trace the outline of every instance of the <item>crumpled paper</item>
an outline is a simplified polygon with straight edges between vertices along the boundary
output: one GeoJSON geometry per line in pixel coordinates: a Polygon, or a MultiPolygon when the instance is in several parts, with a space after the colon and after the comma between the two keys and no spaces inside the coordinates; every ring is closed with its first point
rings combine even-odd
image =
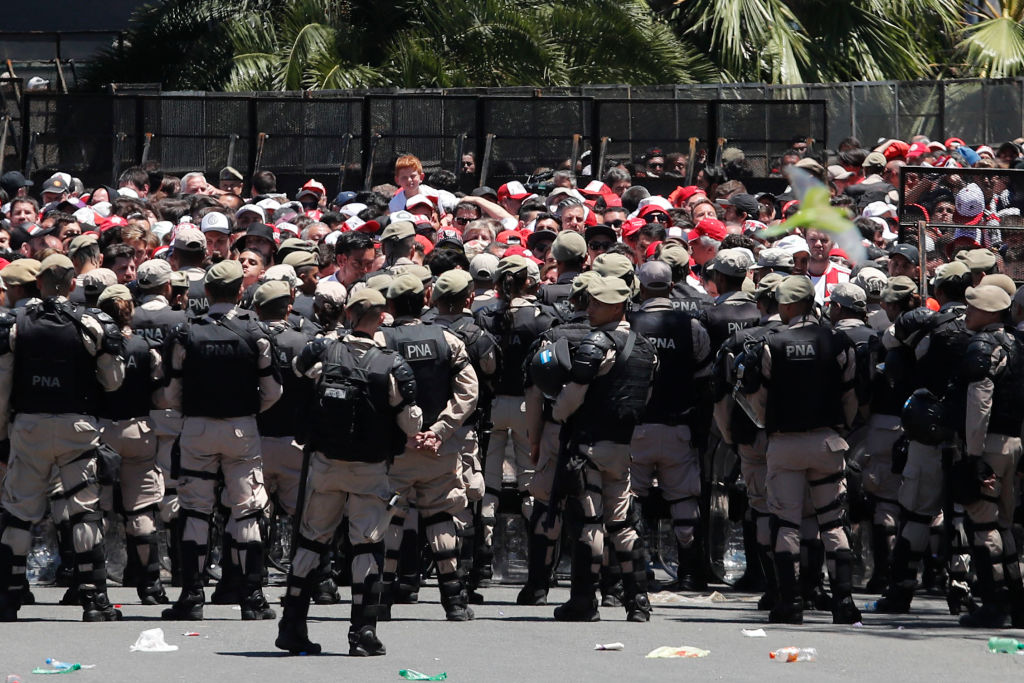
{"type": "Polygon", "coordinates": [[[140,634],[134,645],[130,646],[130,652],[169,652],[179,650],[178,646],[167,644],[164,637],[164,631],[160,628],[156,628],[143,631],[140,634]]]}

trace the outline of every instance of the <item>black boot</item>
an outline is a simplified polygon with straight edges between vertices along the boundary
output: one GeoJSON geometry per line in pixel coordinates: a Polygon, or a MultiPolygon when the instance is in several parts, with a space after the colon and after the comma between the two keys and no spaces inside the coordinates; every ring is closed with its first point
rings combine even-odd
{"type": "Polygon", "coordinates": [[[862,617],[852,598],[852,567],[853,559],[851,550],[836,550],[834,560],[835,570],[831,579],[834,603],[832,608],[833,624],[854,624],[860,622],[862,617]]]}
{"type": "Polygon", "coordinates": [[[105,556],[102,543],[83,553],[76,553],[76,561],[82,581],[79,590],[84,622],[121,621],[122,613],[113,607],[107,595],[105,556]],[[87,570],[87,565],[92,567],[87,570]]]}
{"type": "Polygon", "coordinates": [[[282,617],[279,623],[278,636],[275,642],[275,646],[294,655],[301,654],[320,654],[322,646],[309,640],[307,621],[310,602],[309,579],[299,579],[289,574],[286,592],[282,599],[283,609],[282,617]],[[300,591],[298,595],[291,595],[293,588],[300,591]]]}
{"type": "Polygon", "coordinates": [[[590,546],[577,540],[573,549],[570,595],[569,601],[555,608],[554,613],[554,618],[559,621],[592,622],[600,621],[600,617],[595,592],[598,577],[593,574],[592,567],[595,562],[590,546]]]}
{"type": "Polygon", "coordinates": [[[202,621],[205,598],[201,575],[200,558],[206,554],[207,546],[199,546],[195,541],[181,541],[179,548],[181,563],[181,574],[182,588],[178,600],[169,608],[162,611],[161,618],[165,620],[176,621],[202,621]]]}
{"type": "MultiPolygon", "coordinates": [[[[17,622],[17,615],[21,605],[22,594],[20,589],[21,577],[24,573],[26,565],[26,556],[15,556],[12,549],[7,544],[0,544],[0,622],[17,622]]],[[[2,513],[0,513],[0,521],[2,521],[2,513]]]]}
{"type": "Polygon", "coordinates": [[[137,586],[137,591],[141,604],[146,605],[169,604],[169,599],[160,580],[160,570],[158,536],[154,533],[149,535],[136,537],[127,537],[131,540],[129,552],[135,554],[142,569],[137,586]],[[148,548],[148,558],[144,564],[141,555],[141,548],[148,548]]]}
{"type": "Polygon", "coordinates": [[[785,553],[776,551],[773,558],[776,577],[779,588],[779,600],[769,613],[769,623],[803,624],[803,602],[800,592],[800,586],[796,573],[796,564],[798,559],[793,553],[785,553]]]}
{"type": "Polygon", "coordinates": [[[871,530],[872,537],[871,542],[874,565],[872,576],[865,586],[864,592],[871,594],[881,594],[889,584],[891,579],[890,566],[890,544],[892,537],[887,528],[879,525],[872,525],[871,530]]]}
{"type": "Polygon", "coordinates": [[[476,588],[485,588],[489,587],[493,578],[493,547],[484,543],[486,526],[492,529],[491,537],[493,542],[496,520],[492,517],[486,518],[479,516],[475,519],[477,524],[476,535],[478,540],[476,544],[476,553],[473,563],[473,573],[469,580],[476,588]]]}
{"type": "Polygon", "coordinates": [[[900,614],[909,612],[914,595],[914,585],[916,581],[916,570],[912,564],[912,552],[909,540],[899,535],[896,540],[892,555],[891,570],[891,585],[876,604],[876,611],[881,613],[900,614]]]}
{"type": "MultiPolygon", "coordinates": [[[[998,629],[1006,627],[1009,595],[1003,586],[996,586],[993,569],[993,559],[987,546],[980,545],[971,547],[972,564],[977,580],[977,589],[982,601],[982,607],[972,613],[961,615],[959,621],[961,626],[969,628],[977,628],[998,629]]],[[[996,558],[995,562],[1001,562],[1001,558],[996,558]]]]}
{"type": "Polygon", "coordinates": [[[260,541],[251,541],[244,544],[239,544],[240,553],[244,550],[242,598],[239,602],[242,620],[271,620],[276,618],[276,614],[270,607],[262,590],[264,559],[264,544],[260,541]]]}
{"type": "Polygon", "coordinates": [[[331,570],[331,553],[328,551],[321,554],[319,567],[313,572],[314,584],[312,596],[312,600],[315,604],[322,605],[329,605],[341,603],[341,598],[331,570]]]}
{"type": "Polygon", "coordinates": [[[404,530],[400,546],[399,575],[393,598],[395,604],[417,604],[421,578],[421,566],[423,551],[423,546],[419,532],[411,530],[404,530]]]}
{"type": "MultiPolygon", "coordinates": [[[[742,526],[744,551],[747,562],[744,574],[732,584],[732,588],[737,591],[744,592],[759,592],[765,590],[766,582],[762,566],[756,559],[758,551],[758,546],[756,534],[756,522],[752,519],[743,518],[742,526]]],[[[706,582],[704,588],[684,589],[680,590],[705,590],[706,582]]]]}
{"type": "Polygon", "coordinates": [[[547,506],[539,501],[535,504],[529,528],[530,532],[528,538],[528,570],[527,581],[517,596],[517,605],[537,606],[546,605],[550,578],[554,561],[548,561],[548,553],[554,554],[554,544],[543,534],[537,531],[547,513],[547,506]]]}
{"type": "MultiPolygon", "coordinates": [[[[59,587],[68,587],[75,586],[77,593],[77,582],[73,581],[75,569],[74,547],[71,521],[65,521],[56,524],[56,530],[59,552],[59,564],[56,574],[55,585],[59,587]]],[[[77,604],[77,598],[74,604],[77,604]]]]}
{"type": "Polygon", "coordinates": [[[651,605],[647,593],[647,576],[643,553],[637,550],[632,550],[629,555],[632,564],[633,570],[629,572],[623,572],[624,599],[623,604],[626,611],[628,622],[649,622],[651,611],[651,605]]]}
{"type": "Polygon", "coordinates": [[[349,656],[382,656],[386,654],[386,648],[376,634],[376,626],[380,613],[380,607],[382,603],[382,585],[376,574],[367,575],[366,580],[362,587],[363,602],[359,604],[353,602],[351,608],[351,621],[348,637],[350,647],[349,656]]]}
{"type": "Polygon", "coordinates": [[[446,613],[446,618],[450,621],[466,621],[474,619],[474,611],[468,606],[466,592],[462,578],[456,572],[455,574],[438,575],[439,590],[441,595],[441,601],[446,613]]]}
{"type": "Polygon", "coordinates": [[[220,564],[221,576],[211,596],[210,604],[221,605],[229,605],[240,604],[243,597],[242,593],[243,571],[237,560],[234,551],[239,547],[230,534],[225,531],[222,535],[222,550],[220,564]]]}
{"type": "Polygon", "coordinates": [[[677,550],[679,561],[675,590],[683,592],[694,592],[706,590],[708,586],[704,571],[704,551],[703,546],[696,537],[692,544],[687,548],[677,544],[677,550]]]}
{"type": "Polygon", "coordinates": [[[766,588],[764,593],[758,601],[758,610],[770,610],[774,607],[778,600],[778,585],[775,573],[775,570],[769,546],[762,545],[758,545],[757,556],[757,560],[762,566],[762,570],[765,577],[766,588]]]}
{"type": "Polygon", "coordinates": [[[808,541],[802,541],[801,545],[806,549],[806,567],[802,564],[800,568],[800,576],[801,594],[804,599],[804,610],[831,611],[833,602],[824,587],[824,579],[823,570],[825,562],[825,553],[824,546],[820,539],[812,539],[808,541]]]}

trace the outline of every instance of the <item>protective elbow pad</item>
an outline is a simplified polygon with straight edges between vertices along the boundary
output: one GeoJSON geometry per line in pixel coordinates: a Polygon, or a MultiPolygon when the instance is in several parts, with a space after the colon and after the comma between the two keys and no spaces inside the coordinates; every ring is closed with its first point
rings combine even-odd
{"type": "Polygon", "coordinates": [[[614,347],[614,343],[609,336],[602,332],[593,332],[579,346],[574,356],[570,373],[570,381],[580,384],[589,384],[597,375],[601,365],[608,351],[614,347]]]}

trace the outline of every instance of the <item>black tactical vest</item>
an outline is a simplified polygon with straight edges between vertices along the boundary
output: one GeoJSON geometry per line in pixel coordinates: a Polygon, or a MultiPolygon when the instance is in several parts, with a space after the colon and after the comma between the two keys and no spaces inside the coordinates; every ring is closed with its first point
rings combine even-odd
{"type": "MultiPolygon", "coordinates": [[[[552,328],[543,334],[535,344],[528,355],[528,360],[531,360],[542,343],[547,342],[553,345],[560,339],[565,338],[569,343],[570,357],[574,355],[580,344],[592,333],[593,329],[589,323],[586,314],[577,314],[570,321],[552,328]]],[[[553,402],[545,397],[543,409],[544,419],[549,422],[555,422],[552,414],[553,402]]]]}
{"type": "Polygon", "coordinates": [[[539,290],[537,297],[538,301],[549,306],[553,306],[567,300],[571,294],[572,284],[571,280],[566,283],[551,283],[542,285],[539,290]]]}
{"type": "Polygon", "coordinates": [[[175,311],[169,306],[155,310],[148,310],[140,306],[135,308],[132,320],[132,327],[135,334],[147,340],[155,347],[160,347],[168,337],[172,329],[179,324],[186,321],[186,315],[184,311],[175,311]]]}
{"type": "Polygon", "coordinates": [[[475,424],[481,415],[481,411],[493,401],[495,380],[501,369],[501,350],[493,336],[474,322],[474,318],[470,315],[465,315],[453,321],[438,318],[434,318],[434,324],[444,328],[461,339],[466,347],[470,362],[476,372],[480,389],[480,394],[476,408],[473,414],[467,419],[467,423],[475,424]],[[482,358],[493,350],[495,356],[497,369],[494,375],[487,375],[481,368],[482,358]]]}
{"type": "Polygon", "coordinates": [[[313,309],[314,298],[299,291],[296,291],[292,307],[292,312],[310,321],[314,321],[314,307],[313,309]]]}
{"type": "Polygon", "coordinates": [[[314,390],[315,396],[309,416],[309,432],[308,443],[311,450],[323,453],[327,458],[355,462],[383,462],[402,452],[406,441],[405,435],[397,426],[395,409],[389,405],[389,379],[397,357],[394,351],[372,347],[357,359],[349,345],[336,339],[328,345],[323,357],[323,370],[314,390]]]}
{"type": "Polygon", "coordinates": [[[425,428],[434,423],[447,404],[452,394],[451,383],[453,372],[450,347],[445,339],[442,327],[429,324],[402,324],[389,328],[381,328],[389,348],[398,352],[408,363],[414,372],[417,388],[417,403],[423,411],[423,424],[425,428]]]}
{"type": "Polygon", "coordinates": [[[125,370],[123,383],[120,388],[113,392],[103,392],[98,416],[115,421],[148,416],[151,406],[151,396],[154,386],[151,377],[150,341],[142,337],[134,334],[125,340],[125,370]]]}
{"type": "Polygon", "coordinates": [[[857,367],[857,374],[855,379],[858,402],[862,405],[868,404],[872,398],[876,375],[874,357],[880,336],[880,332],[866,325],[859,325],[852,327],[845,327],[836,331],[846,336],[854,347],[857,367]]]}
{"type": "Polygon", "coordinates": [[[187,299],[187,303],[188,311],[191,316],[197,317],[205,314],[209,311],[210,305],[208,297],[205,291],[205,278],[193,279],[190,278],[187,299]]]}
{"type": "MultiPolygon", "coordinates": [[[[754,340],[768,336],[784,325],[778,320],[772,320],[762,325],[742,329],[725,342],[716,357],[712,373],[712,401],[717,402],[732,394],[733,386],[728,380],[734,370],[726,365],[735,365],[738,356],[745,353],[744,344],[749,340],[754,340]]],[[[730,431],[735,444],[752,444],[756,440],[759,430],[744,410],[733,400],[729,417],[730,431]]],[[[750,363],[745,358],[744,363],[750,363]]]]}
{"type": "Polygon", "coordinates": [[[523,396],[525,389],[525,374],[523,369],[528,357],[529,351],[538,337],[553,326],[557,317],[547,308],[536,304],[519,307],[510,312],[510,306],[502,299],[496,304],[486,307],[477,312],[476,319],[477,323],[496,338],[502,350],[503,363],[496,382],[496,393],[500,395],[523,396]]]}
{"type": "Polygon", "coordinates": [[[692,339],[692,318],[689,314],[676,310],[663,311],[638,311],[628,317],[632,329],[649,340],[655,347],[659,361],[659,368],[649,403],[642,419],[642,423],[653,423],[675,425],[686,423],[690,410],[697,404],[693,389],[693,380],[696,369],[692,339]]]}
{"type": "Polygon", "coordinates": [[[67,302],[59,302],[55,299],[47,299],[39,304],[16,310],[17,335],[15,343],[12,400],[12,408],[16,413],[95,414],[102,389],[96,377],[96,361],[83,344],[81,319],[86,310],[67,302]]]}
{"type": "Polygon", "coordinates": [[[917,361],[916,368],[917,372],[916,386],[927,388],[940,397],[944,396],[949,382],[962,359],[970,340],[972,333],[965,328],[965,308],[957,306],[946,311],[937,313],[929,319],[929,347],[924,356],[917,361]]]}
{"type": "Polygon", "coordinates": [[[794,328],[784,327],[765,339],[771,354],[771,376],[767,383],[768,391],[766,428],[768,432],[800,432],[838,425],[843,422],[842,393],[842,369],[835,358],[849,343],[829,329],[817,324],[794,328]]]}
{"type": "Polygon", "coordinates": [[[222,418],[252,416],[258,413],[260,406],[258,356],[257,340],[262,334],[247,311],[230,320],[219,314],[216,318],[206,315],[194,319],[187,326],[184,342],[186,354],[183,369],[183,413],[187,416],[222,418]]]}
{"type": "Polygon", "coordinates": [[[701,320],[708,332],[710,338],[712,354],[715,354],[725,341],[739,330],[757,325],[761,316],[756,304],[752,301],[745,301],[741,303],[731,303],[723,302],[712,306],[706,309],[701,316],[701,320]]]}
{"type": "Polygon", "coordinates": [[[706,294],[699,291],[683,282],[679,282],[672,289],[668,295],[674,309],[685,311],[695,317],[699,315],[701,311],[712,306],[714,301],[706,294]]]}
{"type": "Polygon", "coordinates": [[[588,387],[583,403],[574,417],[573,423],[579,443],[592,444],[602,441],[609,441],[620,444],[631,443],[634,428],[644,413],[654,377],[657,352],[651,342],[639,334],[614,330],[604,333],[610,336],[616,347],[616,360],[611,370],[603,376],[596,377],[588,387]]]}
{"type": "Polygon", "coordinates": [[[307,336],[291,328],[287,323],[274,322],[269,324],[268,330],[271,341],[271,353],[272,361],[281,378],[283,392],[279,400],[267,410],[257,416],[259,431],[262,436],[275,437],[296,436],[305,419],[304,411],[307,404],[312,383],[308,378],[297,376],[292,368],[292,360],[302,350],[309,340],[307,336]]]}

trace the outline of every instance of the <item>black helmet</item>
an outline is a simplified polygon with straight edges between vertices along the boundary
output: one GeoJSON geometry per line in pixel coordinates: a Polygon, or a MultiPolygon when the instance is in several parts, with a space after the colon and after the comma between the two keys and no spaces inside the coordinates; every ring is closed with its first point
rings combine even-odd
{"type": "Polygon", "coordinates": [[[907,437],[911,440],[930,445],[936,445],[953,438],[953,429],[946,417],[944,407],[938,397],[929,390],[921,388],[914,391],[905,403],[901,414],[902,426],[907,437]]]}
{"type": "Polygon", "coordinates": [[[535,354],[530,364],[529,372],[533,384],[539,388],[546,398],[552,399],[556,398],[568,380],[572,365],[568,341],[565,337],[557,340],[555,344],[542,349],[535,354]]]}

